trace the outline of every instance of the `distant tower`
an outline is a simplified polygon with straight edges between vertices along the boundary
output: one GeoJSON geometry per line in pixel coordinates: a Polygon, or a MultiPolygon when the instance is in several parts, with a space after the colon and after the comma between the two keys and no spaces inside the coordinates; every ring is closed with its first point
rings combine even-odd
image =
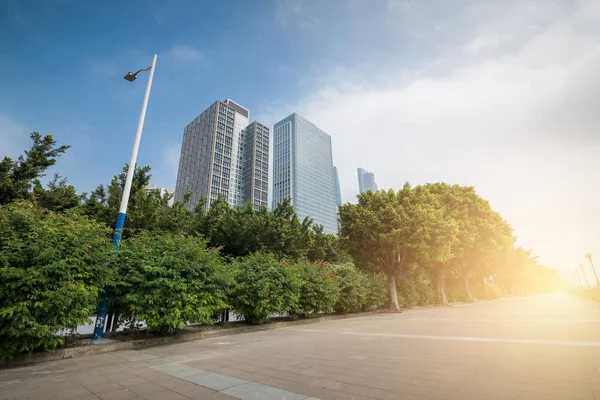
{"type": "Polygon", "coordinates": [[[374,192],[378,190],[378,188],[375,182],[374,174],[367,171],[362,168],[358,168],[357,171],[358,174],[359,190],[361,193],[370,190],[374,192]]]}
{"type": "Polygon", "coordinates": [[[269,135],[269,129],[256,121],[249,125],[249,111],[230,99],[223,101],[217,101],[185,127],[182,144],[174,200],[181,201],[187,193],[191,191],[191,197],[186,206],[193,209],[202,197],[207,200],[205,211],[219,197],[225,198],[231,207],[240,207],[250,201],[255,208],[267,206],[269,135]]]}
{"type": "Polygon", "coordinates": [[[335,189],[336,201],[337,205],[341,205],[342,203],[341,189],[340,188],[339,177],[337,167],[334,166],[334,173],[335,189]]]}
{"type": "Polygon", "coordinates": [[[275,124],[274,128],[273,177],[273,209],[284,199],[291,199],[291,203],[301,220],[307,217],[313,218],[315,224],[323,225],[324,232],[336,234],[338,232],[337,223],[336,191],[335,189],[331,137],[313,124],[297,114],[294,113],[275,124]]]}

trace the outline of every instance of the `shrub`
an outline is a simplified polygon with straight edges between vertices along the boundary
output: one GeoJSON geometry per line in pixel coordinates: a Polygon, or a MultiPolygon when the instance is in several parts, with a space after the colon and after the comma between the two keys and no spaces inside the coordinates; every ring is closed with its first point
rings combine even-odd
{"type": "Polygon", "coordinates": [[[487,294],[489,299],[496,299],[502,297],[502,290],[497,284],[493,283],[486,283],[487,290],[487,294]]]}
{"type": "Polygon", "coordinates": [[[206,243],[195,237],[166,233],[161,234],[142,232],[137,236],[122,242],[117,267],[118,277],[111,296],[111,308],[120,315],[120,321],[134,326],[142,320],[146,323],[148,331],[163,334],[171,334],[184,326],[186,322],[210,324],[214,322],[214,315],[226,307],[226,287],[228,283],[223,263],[217,250],[207,248],[206,243]]]}
{"type": "Polygon", "coordinates": [[[376,274],[365,274],[367,282],[367,291],[365,301],[362,307],[362,311],[369,311],[380,308],[389,303],[389,296],[388,281],[385,275],[381,273],[376,274]]]}
{"type": "Polygon", "coordinates": [[[234,310],[242,314],[247,322],[254,324],[262,323],[268,320],[272,314],[277,313],[292,315],[298,315],[300,311],[299,306],[301,282],[298,269],[283,260],[279,260],[269,254],[255,253],[248,256],[234,260],[231,266],[234,272],[234,281],[230,295],[230,302],[234,310]]]}
{"type": "Polygon", "coordinates": [[[397,286],[399,301],[401,307],[423,306],[433,304],[436,295],[433,286],[419,277],[417,277],[410,275],[406,275],[401,279],[397,280],[397,286]]]}
{"type": "Polygon", "coordinates": [[[0,363],[20,353],[53,350],[64,343],[64,338],[54,334],[62,330],[75,330],[78,325],[89,323],[89,315],[95,312],[101,290],[109,281],[111,271],[108,267],[113,250],[106,227],[78,214],[73,210],[63,213],[58,213],[36,209],[32,204],[23,202],[0,206],[0,363]]]}
{"type": "Polygon", "coordinates": [[[418,296],[418,300],[417,305],[422,306],[433,304],[435,300],[436,296],[435,290],[432,285],[428,282],[422,281],[423,280],[418,280],[415,285],[418,296]]]}
{"type": "Polygon", "coordinates": [[[330,271],[328,265],[322,261],[310,262],[304,262],[297,263],[301,278],[301,283],[299,305],[299,315],[306,316],[311,313],[328,312],[332,311],[334,305],[337,301],[339,297],[339,288],[334,276],[330,271]]]}
{"type": "Polygon", "coordinates": [[[480,282],[482,283],[477,283],[471,286],[471,291],[472,295],[475,299],[482,300],[489,300],[499,298],[503,296],[502,289],[498,285],[490,282],[486,283],[480,282]]]}
{"type": "Polygon", "coordinates": [[[356,269],[352,263],[332,265],[331,268],[335,275],[340,292],[338,300],[334,306],[335,313],[352,313],[361,311],[367,300],[369,283],[365,275],[356,269]]]}

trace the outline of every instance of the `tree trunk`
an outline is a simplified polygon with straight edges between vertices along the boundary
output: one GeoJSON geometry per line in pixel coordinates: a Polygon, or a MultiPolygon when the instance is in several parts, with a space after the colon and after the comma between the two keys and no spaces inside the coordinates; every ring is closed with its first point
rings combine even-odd
{"type": "Polygon", "coordinates": [[[437,285],[438,301],[439,301],[441,305],[448,305],[448,302],[446,294],[445,285],[445,272],[443,268],[441,268],[438,273],[437,285]]]}
{"type": "Polygon", "coordinates": [[[597,287],[599,287],[600,289],[600,281],[596,272],[595,267],[592,261],[591,257],[588,259],[595,277],[597,283],[597,287]]]}
{"type": "Polygon", "coordinates": [[[400,306],[399,305],[396,287],[396,280],[394,272],[391,272],[388,276],[389,283],[390,297],[390,311],[393,312],[401,312],[400,306]]]}
{"type": "Polygon", "coordinates": [[[470,302],[474,302],[474,300],[472,294],[470,290],[469,282],[469,278],[468,275],[465,275],[464,280],[465,288],[465,292],[467,297],[467,301],[470,302]]]}

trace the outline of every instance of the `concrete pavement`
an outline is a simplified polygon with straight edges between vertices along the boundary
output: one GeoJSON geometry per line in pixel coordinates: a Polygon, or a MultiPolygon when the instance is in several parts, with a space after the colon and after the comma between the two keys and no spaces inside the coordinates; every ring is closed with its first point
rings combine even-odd
{"type": "Polygon", "coordinates": [[[286,400],[371,399],[440,399],[589,400],[600,399],[600,304],[565,294],[552,294],[538,297],[507,299],[448,307],[416,310],[400,314],[382,314],[164,346],[135,351],[123,351],[8,370],[0,370],[0,400],[17,398],[44,399],[243,399],[286,400]]]}

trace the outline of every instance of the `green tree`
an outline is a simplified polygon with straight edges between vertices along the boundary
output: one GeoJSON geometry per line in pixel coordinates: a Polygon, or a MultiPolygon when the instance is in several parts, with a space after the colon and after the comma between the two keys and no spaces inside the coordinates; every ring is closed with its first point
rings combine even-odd
{"type": "Polygon", "coordinates": [[[42,136],[37,132],[33,132],[30,136],[33,142],[31,148],[25,151],[25,155],[20,155],[16,161],[7,156],[0,162],[0,204],[6,204],[19,199],[30,199],[31,195],[31,191],[32,181],[44,176],[45,171],[56,163],[56,159],[64,153],[71,146],[65,145],[56,148],[56,142],[51,135],[42,136]]]}
{"type": "Polygon", "coordinates": [[[467,187],[442,183],[424,184],[423,189],[433,193],[438,197],[447,219],[454,221],[457,227],[456,240],[452,241],[451,257],[447,258],[446,262],[434,264],[432,273],[437,279],[438,300],[442,304],[448,304],[445,287],[445,274],[452,271],[463,280],[465,295],[468,301],[473,301],[469,283],[475,276],[482,280],[489,272],[488,255],[506,246],[512,246],[513,240],[512,232],[509,225],[495,212],[491,208],[488,202],[480,197],[473,187],[467,187]]]}
{"type": "Polygon", "coordinates": [[[75,210],[59,213],[38,209],[32,203],[16,202],[0,207],[0,363],[20,353],[54,349],[64,343],[64,337],[55,334],[62,330],[72,330],[90,321],[88,316],[96,310],[99,294],[104,286],[110,282],[111,271],[108,267],[113,250],[104,226],[81,215],[75,210]]]}
{"type": "Polygon", "coordinates": [[[456,234],[456,226],[447,219],[437,197],[428,191],[421,188],[412,188],[407,183],[399,192],[389,191],[366,192],[358,195],[358,204],[343,204],[340,208],[341,237],[345,242],[348,250],[358,264],[385,273],[388,279],[391,311],[400,311],[397,293],[396,280],[401,270],[416,262],[426,264],[437,264],[449,258],[452,244],[456,234]]]}
{"type": "Polygon", "coordinates": [[[322,226],[314,225],[311,219],[307,218],[301,222],[288,199],[283,202],[274,210],[270,212],[265,208],[255,210],[250,203],[241,208],[230,208],[226,200],[219,198],[212,202],[210,209],[205,213],[205,200],[201,200],[194,212],[193,221],[193,231],[207,238],[211,246],[220,248],[224,254],[233,257],[242,257],[258,251],[273,253],[276,257],[297,260],[307,258],[311,260],[336,261],[348,261],[348,255],[343,250],[337,237],[323,232],[322,226]]]}
{"type": "MultiPolygon", "coordinates": [[[[161,193],[160,189],[147,190],[151,177],[151,166],[136,167],[133,177],[123,238],[133,236],[143,231],[183,233],[190,233],[193,229],[193,215],[180,202],[170,205],[170,201],[173,195],[169,193],[161,193]]],[[[105,223],[109,228],[114,226],[119,210],[128,168],[127,163],[119,175],[115,175],[107,187],[100,185],[89,196],[86,194],[82,195],[82,206],[85,214],[105,223]]]]}
{"type": "Polygon", "coordinates": [[[48,182],[47,189],[44,189],[40,181],[36,179],[34,182],[33,194],[38,206],[49,210],[62,212],[79,206],[81,198],[76,192],[74,186],[67,184],[67,178],[62,178],[56,173],[52,181],[48,182]]]}

